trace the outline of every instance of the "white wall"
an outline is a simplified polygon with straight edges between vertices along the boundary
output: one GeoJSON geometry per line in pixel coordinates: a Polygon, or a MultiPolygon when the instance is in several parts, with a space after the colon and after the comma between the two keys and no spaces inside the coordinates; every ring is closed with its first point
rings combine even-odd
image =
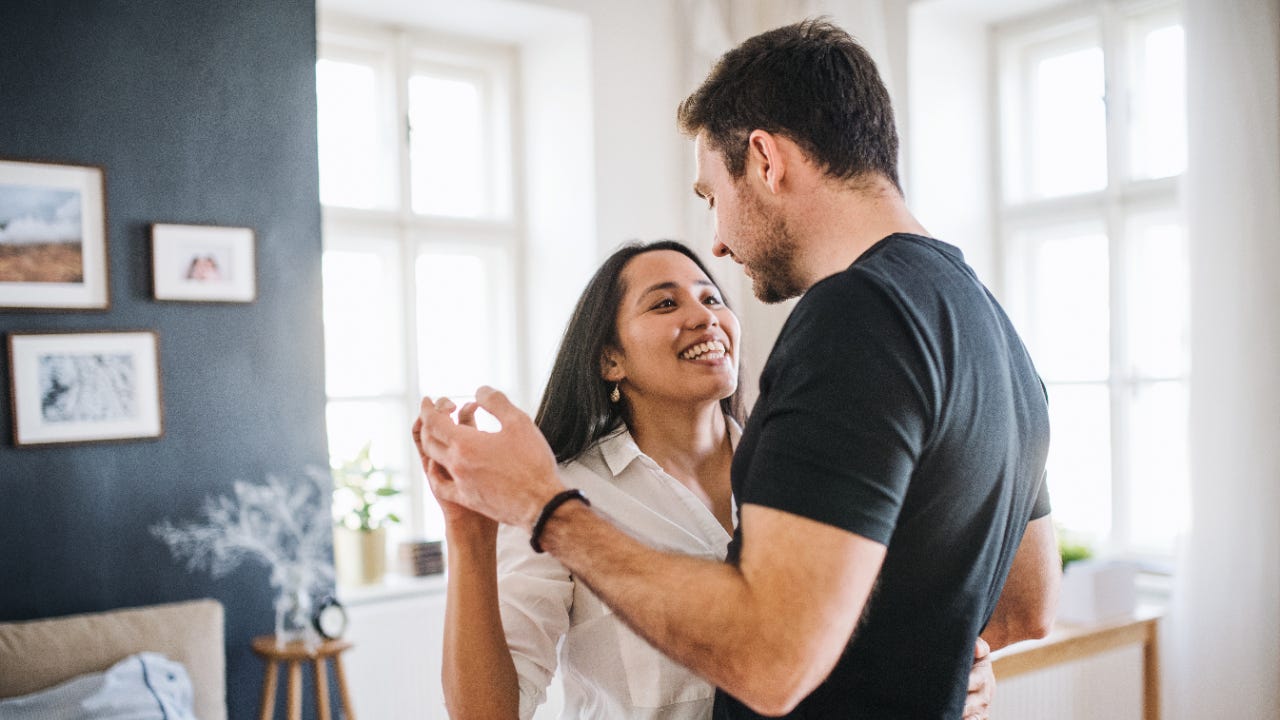
{"type": "Polygon", "coordinates": [[[530,5],[561,10],[580,19],[580,31],[528,36],[521,41],[527,73],[525,102],[530,124],[527,177],[531,212],[528,307],[532,322],[526,331],[533,364],[526,407],[532,408],[540,396],[565,324],[586,281],[604,256],[626,240],[687,239],[681,196],[691,183],[682,163],[686,143],[675,130],[675,109],[684,92],[679,83],[681,58],[672,1],[636,3],[623,0],[537,0],[530,5]],[[552,207],[559,209],[551,222],[535,222],[552,207]],[[586,150],[566,151],[586,136],[586,150]],[[569,84],[577,93],[564,92],[570,79],[586,86],[569,84]]]}
{"type": "Polygon", "coordinates": [[[994,290],[998,289],[993,226],[992,144],[986,21],[973,13],[942,2],[921,2],[913,4],[910,12],[908,62],[909,134],[904,140],[909,149],[905,191],[909,203],[919,220],[935,237],[960,247],[980,278],[994,290]]]}
{"type": "Polygon", "coordinates": [[[674,0],[635,2],[631,0],[537,0],[539,4],[571,10],[583,14],[590,26],[591,91],[593,96],[595,171],[595,206],[597,243],[602,255],[628,239],[684,238],[682,199],[692,182],[683,165],[686,142],[675,129],[675,109],[686,92],[681,83],[681,47],[674,0]]]}

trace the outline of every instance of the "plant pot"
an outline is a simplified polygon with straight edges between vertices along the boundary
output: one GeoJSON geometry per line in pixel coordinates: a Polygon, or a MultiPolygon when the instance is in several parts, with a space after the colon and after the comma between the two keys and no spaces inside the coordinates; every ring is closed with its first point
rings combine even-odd
{"type": "Polygon", "coordinates": [[[385,574],[386,566],[386,529],[382,528],[367,531],[350,529],[344,526],[337,526],[334,532],[334,550],[335,564],[339,583],[346,585],[365,585],[379,583],[385,574]]]}
{"type": "Polygon", "coordinates": [[[1085,560],[1070,563],[1065,570],[1061,584],[1058,606],[1057,619],[1067,623],[1092,624],[1127,616],[1134,612],[1136,605],[1136,567],[1131,563],[1117,561],[1085,560]]]}

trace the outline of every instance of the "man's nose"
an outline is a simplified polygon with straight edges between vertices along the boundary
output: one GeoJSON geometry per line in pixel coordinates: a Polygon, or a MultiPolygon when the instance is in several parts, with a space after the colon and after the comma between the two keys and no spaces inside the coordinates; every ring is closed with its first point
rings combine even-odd
{"type": "Polygon", "coordinates": [[[721,257],[732,256],[730,249],[722,242],[715,238],[711,250],[712,254],[717,257],[721,257]]]}

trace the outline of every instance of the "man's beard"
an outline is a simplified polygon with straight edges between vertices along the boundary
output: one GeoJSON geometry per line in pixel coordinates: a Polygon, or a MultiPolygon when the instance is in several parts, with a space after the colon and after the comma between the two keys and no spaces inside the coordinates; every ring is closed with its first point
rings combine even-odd
{"type": "Polygon", "coordinates": [[[750,222],[754,236],[751,244],[755,246],[752,258],[743,262],[750,271],[753,293],[762,302],[773,304],[802,295],[807,289],[807,285],[796,270],[796,242],[785,220],[779,216],[770,217],[758,199],[753,198],[749,202],[750,222]]]}

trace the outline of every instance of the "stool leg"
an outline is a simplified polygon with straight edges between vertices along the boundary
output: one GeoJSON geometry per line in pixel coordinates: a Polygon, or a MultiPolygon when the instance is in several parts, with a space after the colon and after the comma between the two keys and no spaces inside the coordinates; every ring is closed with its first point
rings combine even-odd
{"type": "Polygon", "coordinates": [[[314,661],[316,704],[318,712],[319,720],[331,720],[329,691],[326,666],[324,658],[317,657],[314,661]]]}
{"type": "Polygon", "coordinates": [[[301,720],[301,665],[299,661],[290,659],[289,664],[288,695],[288,716],[289,720],[301,720]]]}
{"type": "Polygon", "coordinates": [[[334,669],[338,685],[343,714],[343,720],[355,720],[355,716],[353,712],[347,684],[345,678],[345,673],[340,655],[334,655],[333,658],[334,669]]]}
{"type": "Polygon", "coordinates": [[[266,670],[260,711],[259,720],[272,720],[274,713],[278,673],[278,665],[273,661],[268,659],[266,662],[266,670]]]}

